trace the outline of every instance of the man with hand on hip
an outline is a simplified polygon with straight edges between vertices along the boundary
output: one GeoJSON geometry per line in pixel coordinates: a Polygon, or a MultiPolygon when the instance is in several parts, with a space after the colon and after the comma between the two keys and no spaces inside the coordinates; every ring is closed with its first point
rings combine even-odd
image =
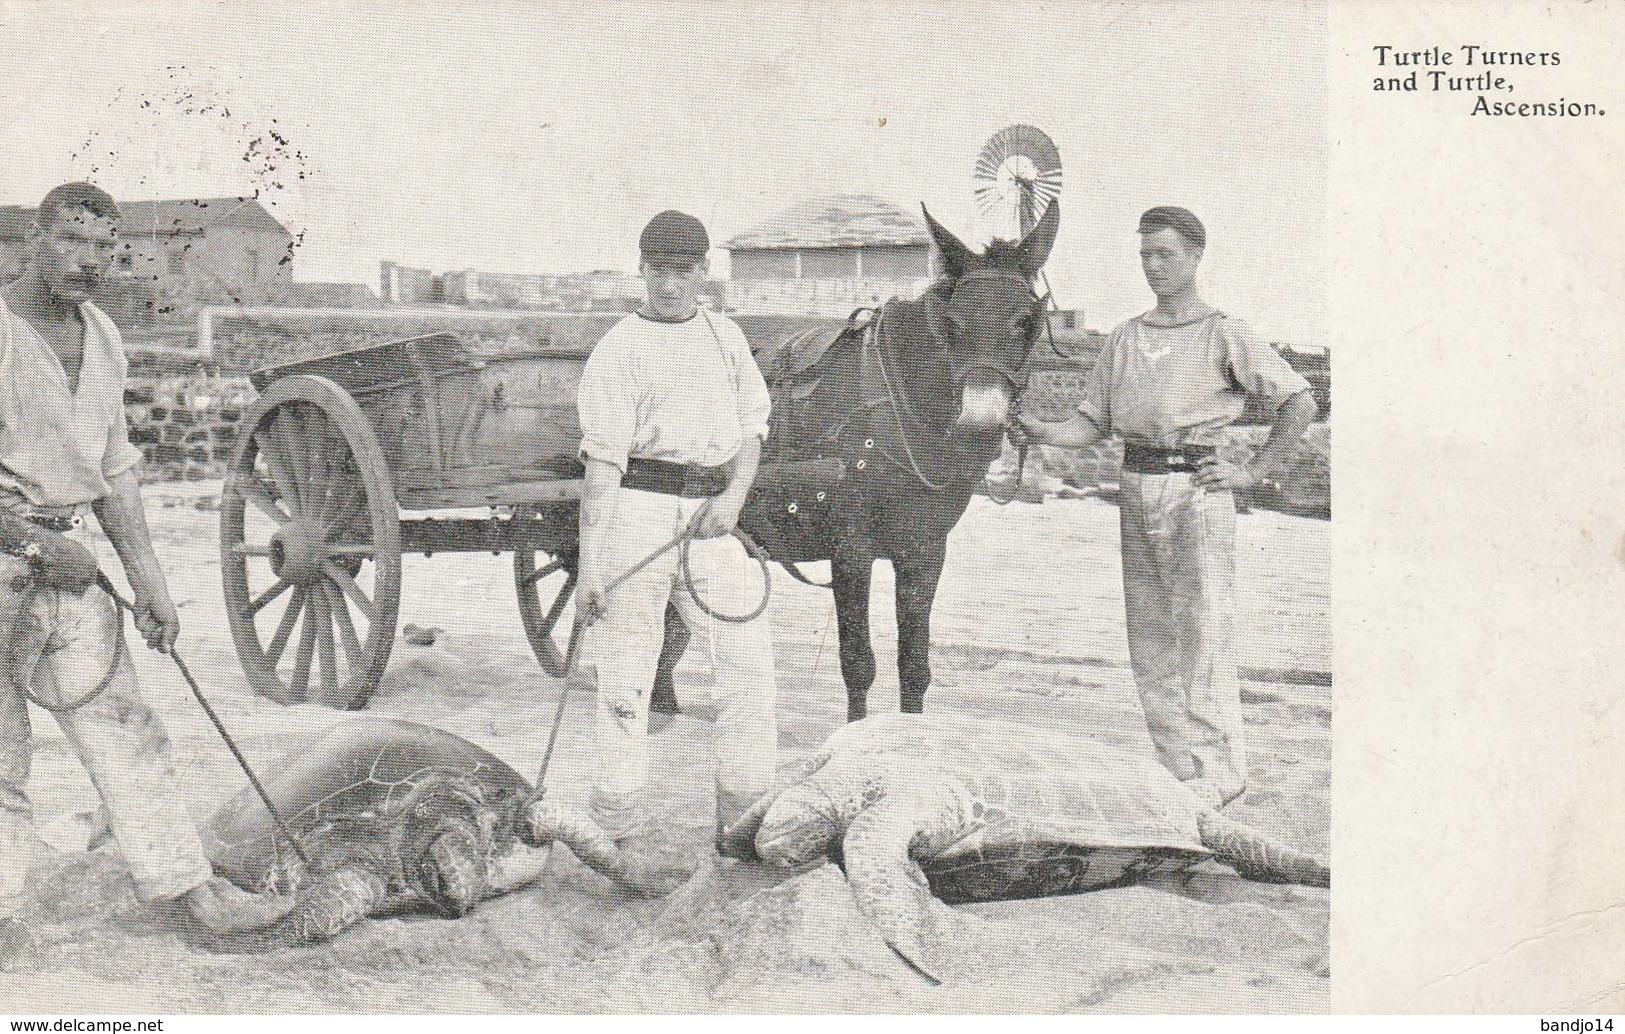
{"type": "Polygon", "coordinates": [[[1158,301],[1154,309],[1115,328],[1097,359],[1077,415],[1058,424],[1022,417],[1020,431],[1031,443],[1084,448],[1115,433],[1125,439],[1120,515],[1126,621],[1131,664],[1153,744],[1165,766],[1216,804],[1227,804],[1245,791],[1247,772],[1234,643],[1236,513],[1233,492],[1253,487],[1286,466],[1318,410],[1307,381],[1243,321],[1212,308],[1198,294],[1195,277],[1206,243],[1205,227],[1185,208],[1162,206],[1145,211],[1139,223],[1141,269],[1158,301]],[[1248,395],[1264,399],[1275,416],[1267,442],[1250,462],[1238,465],[1217,455],[1220,431],[1241,417],[1248,395]]]}
{"type": "Polygon", "coordinates": [[[765,614],[739,624],[716,619],[697,605],[696,595],[719,614],[745,614],[763,597],[765,577],[733,532],[757,470],[770,408],[768,391],[742,331],[730,319],[698,308],[697,296],[707,270],[708,235],[697,218],[668,210],[650,220],[639,240],[647,303],[607,332],[586,362],[577,396],[586,476],[581,508],[579,608],[594,619],[589,639],[598,687],[596,738],[599,760],[589,803],[593,818],[615,839],[625,839],[642,827],[647,814],[638,797],[648,777],[649,701],[663,638],[663,617],[671,600],[686,624],[709,642],[716,706],[716,827],[719,834],[770,786],[777,764],[776,690],[770,624],[765,614]],[[626,572],[687,529],[692,529],[686,585],[675,548],[627,578],[626,572]]]}

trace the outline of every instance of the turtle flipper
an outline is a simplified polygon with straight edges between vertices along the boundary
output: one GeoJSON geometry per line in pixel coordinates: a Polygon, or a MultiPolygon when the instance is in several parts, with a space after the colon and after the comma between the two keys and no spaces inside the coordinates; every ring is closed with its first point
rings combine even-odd
{"type": "Polygon", "coordinates": [[[1323,887],[1331,885],[1328,859],[1300,851],[1279,842],[1259,831],[1240,824],[1216,811],[1199,813],[1198,824],[1202,841],[1213,852],[1215,857],[1236,869],[1243,877],[1260,882],[1289,883],[1323,887]]]}
{"type": "Polygon", "coordinates": [[[940,983],[952,978],[953,968],[944,949],[951,940],[952,910],[932,896],[924,872],[909,854],[912,843],[923,827],[922,816],[926,813],[916,797],[887,798],[860,813],[849,825],[843,844],[847,877],[860,911],[876,924],[888,945],[928,979],[940,983]]]}
{"type": "Polygon", "coordinates": [[[426,896],[439,910],[452,917],[463,917],[490,893],[490,878],[477,832],[457,825],[447,829],[430,844],[424,855],[419,876],[426,896]]]}
{"type": "Polygon", "coordinates": [[[364,919],[387,900],[387,887],[383,877],[369,869],[358,865],[348,865],[321,875],[313,881],[288,919],[295,937],[307,942],[325,941],[364,919]]]}
{"type": "MultiPolygon", "coordinates": [[[[758,841],[766,816],[782,796],[819,771],[832,757],[828,749],[817,753],[788,769],[778,777],[773,788],[764,794],[719,836],[718,848],[721,853],[733,858],[768,861],[767,857],[760,854],[758,841]]],[[[786,864],[775,861],[769,864],[786,864]]]]}
{"type": "Polygon", "coordinates": [[[682,880],[674,874],[658,872],[623,850],[582,810],[558,806],[544,798],[530,804],[523,822],[525,843],[537,846],[556,840],[566,846],[586,865],[628,891],[645,897],[659,897],[670,893],[682,880]]]}

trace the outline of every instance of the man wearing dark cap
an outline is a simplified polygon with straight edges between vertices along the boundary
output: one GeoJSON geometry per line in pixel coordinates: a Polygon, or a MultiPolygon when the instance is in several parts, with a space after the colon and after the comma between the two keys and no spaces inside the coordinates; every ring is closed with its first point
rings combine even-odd
{"type": "Polygon", "coordinates": [[[732,532],[757,471],[770,408],[768,390],[740,328],[726,317],[698,308],[697,296],[706,272],[709,237],[697,218],[668,210],[652,218],[639,239],[647,305],[612,328],[595,348],[583,371],[578,397],[586,480],[581,509],[581,572],[577,599],[594,621],[589,640],[598,683],[596,738],[600,756],[589,803],[594,817],[613,838],[625,838],[641,826],[646,812],[637,797],[647,778],[649,705],[668,601],[674,601],[686,624],[707,639],[714,675],[711,697],[716,709],[716,820],[719,833],[770,786],[777,764],[776,693],[770,627],[765,615],[740,624],[720,621],[701,610],[690,590],[720,614],[747,614],[762,597],[763,575],[732,532]],[[606,591],[606,587],[686,528],[695,529],[685,572],[673,550],[606,591]]]}
{"type": "Polygon", "coordinates": [[[1115,328],[1097,360],[1077,416],[1060,423],[1021,419],[1030,441],[1071,448],[1084,448],[1116,433],[1125,440],[1120,519],[1127,630],[1132,666],[1153,743],[1166,767],[1217,803],[1227,803],[1244,791],[1247,773],[1234,648],[1235,491],[1255,486],[1286,465],[1318,410],[1307,383],[1243,321],[1212,308],[1199,296],[1195,278],[1207,238],[1202,222],[1184,207],[1160,206],[1146,211],[1139,222],[1141,268],[1158,302],[1154,309],[1115,328]],[[1216,455],[1222,429],[1241,417],[1248,394],[1266,400],[1274,414],[1272,431],[1257,455],[1243,465],[1216,455]]]}

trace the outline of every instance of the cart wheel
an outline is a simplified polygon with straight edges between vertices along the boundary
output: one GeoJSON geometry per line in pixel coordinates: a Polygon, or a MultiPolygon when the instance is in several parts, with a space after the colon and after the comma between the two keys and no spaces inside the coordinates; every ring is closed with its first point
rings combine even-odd
{"type": "Polygon", "coordinates": [[[241,662],[255,690],[286,705],[311,700],[336,708],[360,708],[375,689],[389,657],[398,617],[401,553],[397,505],[385,459],[372,428],[352,398],[339,385],[318,376],[294,375],[274,381],[246,416],[227,476],[221,506],[221,568],[228,615],[241,662]]]}
{"type": "Polygon", "coordinates": [[[576,552],[562,552],[550,558],[548,553],[521,549],[514,553],[515,580],[521,620],[534,653],[543,669],[549,676],[560,677],[565,673],[568,626],[563,636],[556,636],[555,632],[566,605],[572,598],[578,575],[578,558],[576,552]]]}

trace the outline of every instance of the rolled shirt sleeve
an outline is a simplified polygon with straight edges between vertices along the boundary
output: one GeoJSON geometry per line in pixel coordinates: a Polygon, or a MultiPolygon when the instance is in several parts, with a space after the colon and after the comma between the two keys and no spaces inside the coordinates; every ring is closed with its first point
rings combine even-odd
{"type": "Polygon", "coordinates": [[[103,460],[103,478],[109,481],[132,470],[139,465],[143,458],[141,451],[129,439],[127,416],[121,404],[117,409],[109,429],[108,438],[103,460]]]}
{"type": "Polygon", "coordinates": [[[624,475],[636,430],[636,378],[631,357],[618,335],[612,329],[593,351],[584,366],[578,389],[577,407],[582,432],[581,457],[614,464],[624,475]]]}
{"type": "Polygon", "coordinates": [[[1077,407],[1078,411],[1089,419],[1104,433],[1111,433],[1111,386],[1115,369],[1120,331],[1114,330],[1108,337],[1088,375],[1083,396],[1077,407]]]}
{"type": "Polygon", "coordinates": [[[768,437],[771,406],[769,390],[741,329],[730,321],[730,345],[734,354],[735,391],[741,435],[747,437],[753,435],[764,440],[768,437]]]}
{"type": "Polygon", "coordinates": [[[1250,325],[1243,320],[1231,317],[1221,320],[1218,329],[1230,370],[1237,384],[1245,393],[1267,400],[1272,411],[1278,410],[1287,400],[1311,387],[1307,380],[1290,366],[1282,355],[1262,341],[1250,325]]]}

